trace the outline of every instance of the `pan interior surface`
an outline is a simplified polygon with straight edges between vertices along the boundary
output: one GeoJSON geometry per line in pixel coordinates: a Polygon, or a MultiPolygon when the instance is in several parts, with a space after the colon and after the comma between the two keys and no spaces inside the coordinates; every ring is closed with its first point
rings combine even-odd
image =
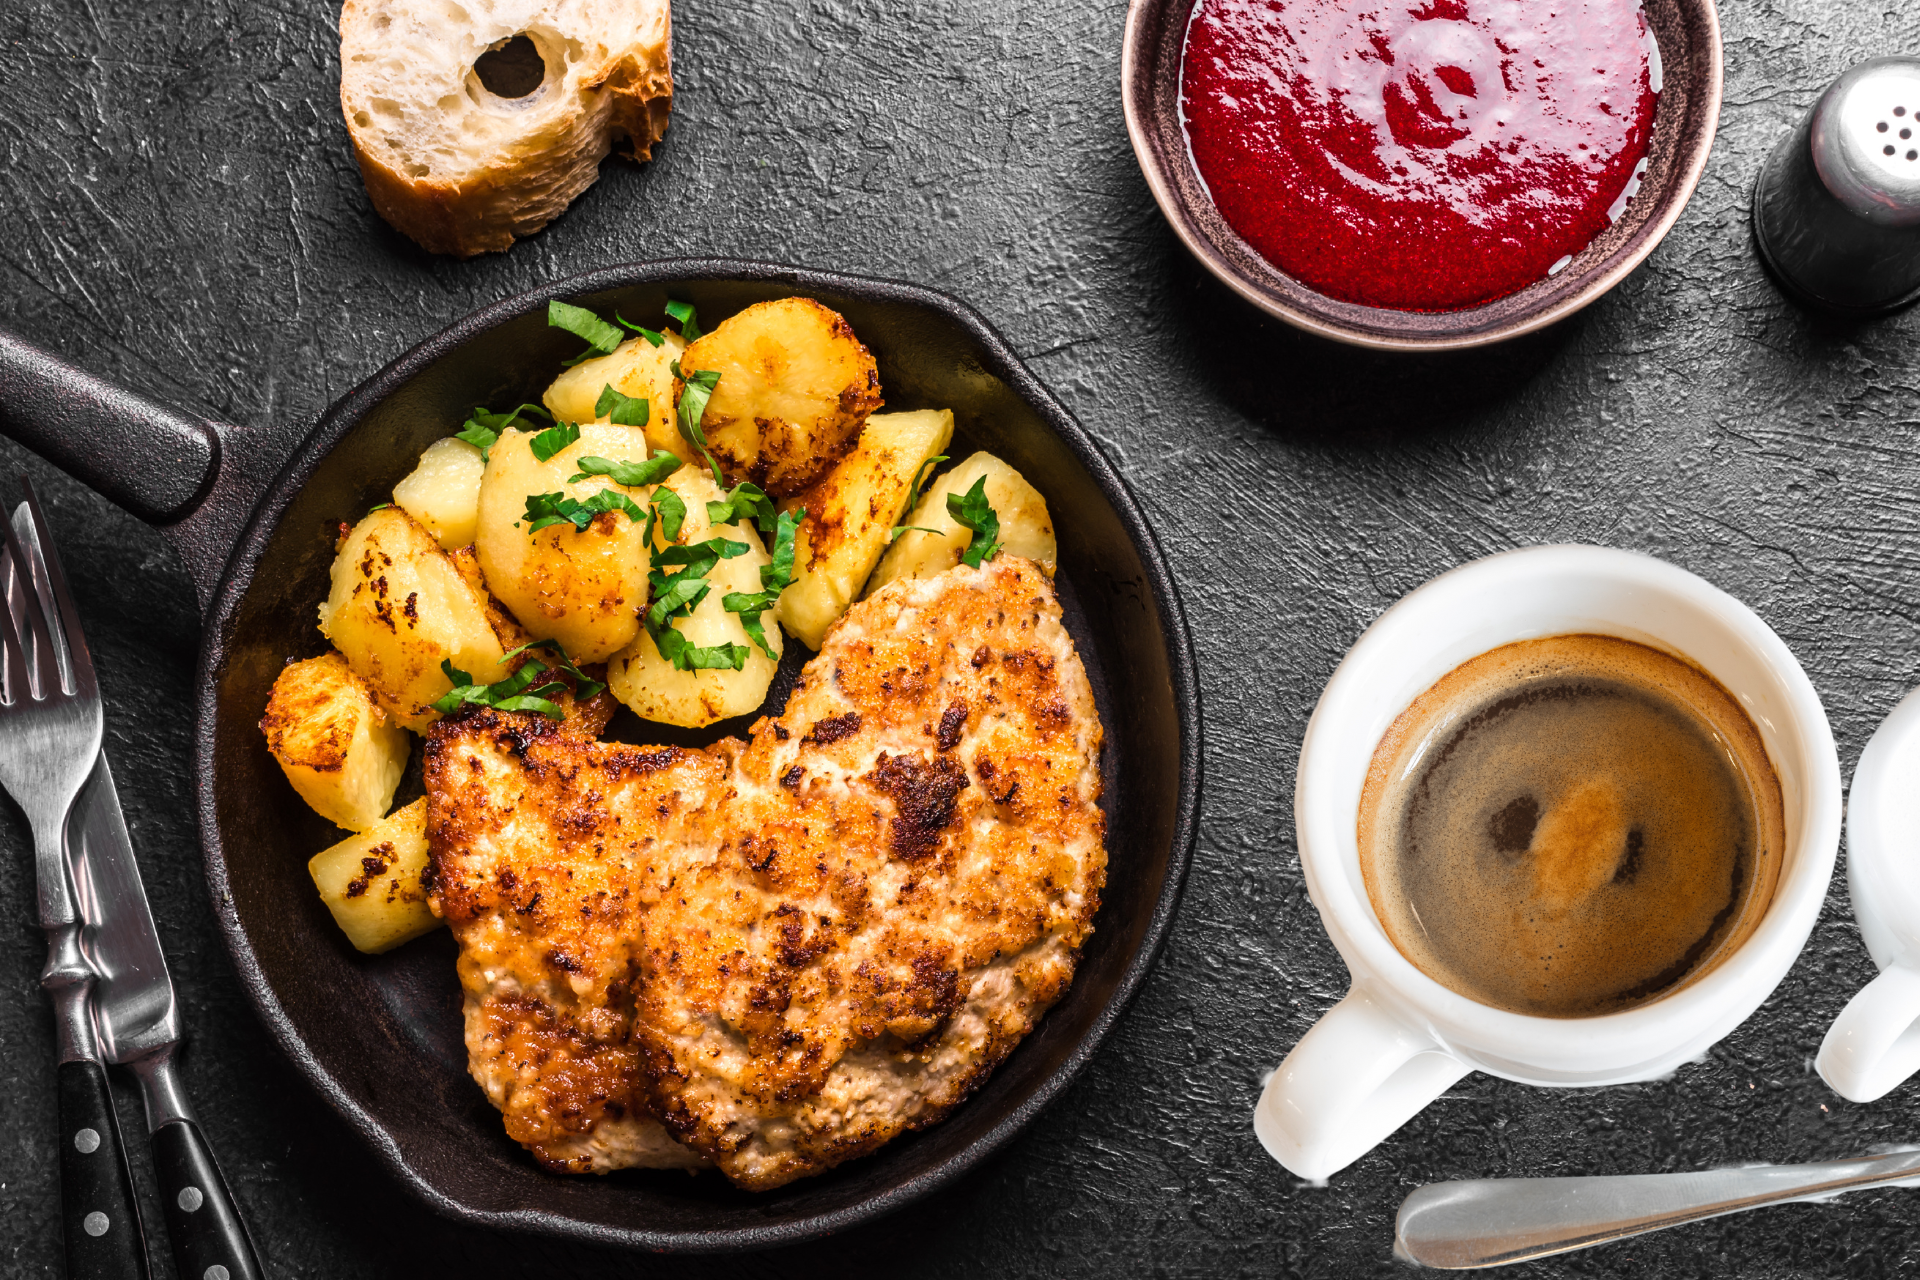
{"type": "MultiPolygon", "coordinates": [[[[279,478],[242,539],[209,619],[201,695],[202,820],[212,886],[242,977],[281,1044],[328,1098],[431,1205],[463,1220],[658,1250],[711,1251],[763,1247],[835,1231],[919,1197],[1001,1146],[1082,1067],[1138,984],[1170,921],[1192,844],[1198,781],[1198,714],[1191,655],[1166,568],[1126,490],[1084,434],[971,312],[942,296],[906,286],[735,264],[670,263],[615,269],[500,304],[426,342],[336,406],[279,478]],[[324,651],[315,623],[339,527],[385,501],[428,443],[453,431],[473,407],[533,402],[581,341],[545,324],[551,295],[656,324],[668,298],[692,302],[708,325],[755,301],[795,294],[809,295],[842,312],[877,358],[888,409],[951,408],[957,417],[952,457],[986,448],[1025,474],[1046,497],[1059,538],[1059,588],[1068,627],[1082,653],[1106,730],[1104,769],[1109,865],[1104,899],[1071,989],[985,1084],[945,1121],[822,1175],[767,1193],[742,1193],[716,1174],[632,1170],[604,1177],[550,1175],[505,1135],[500,1117],[467,1075],[452,938],[443,930],[378,958],[354,953],[315,894],[305,861],[343,834],[307,809],[281,776],[257,728],[271,683],[286,661],[324,651]]],[[[615,736],[693,744],[717,739],[631,722],[615,736]]],[[[776,707],[806,651],[797,642],[771,702],[776,707]]]]}

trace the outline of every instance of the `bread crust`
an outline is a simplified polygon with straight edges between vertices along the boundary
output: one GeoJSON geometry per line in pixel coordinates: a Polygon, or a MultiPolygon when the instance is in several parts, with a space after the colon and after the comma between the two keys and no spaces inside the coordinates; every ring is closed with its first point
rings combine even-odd
{"type": "Polygon", "coordinates": [[[382,137],[386,127],[368,107],[384,86],[356,67],[352,57],[358,49],[377,45],[385,33],[377,24],[384,12],[403,6],[406,0],[345,0],[341,14],[341,107],[372,205],[390,224],[429,251],[465,258],[508,249],[515,240],[541,230],[597,179],[599,165],[616,146],[637,161],[647,160],[665,132],[672,105],[671,20],[667,0],[636,0],[635,9],[658,9],[659,42],[610,50],[602,64],[550,75],[542,91],[568,95],[561,112],[532,118],[524,136],[496,140],[479,162],[456,176],[403,172],[382,137]]]}

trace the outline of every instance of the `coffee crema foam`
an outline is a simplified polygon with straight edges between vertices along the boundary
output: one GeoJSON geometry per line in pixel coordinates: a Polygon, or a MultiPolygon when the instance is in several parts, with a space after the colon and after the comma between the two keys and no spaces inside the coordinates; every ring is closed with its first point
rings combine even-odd
{"type": "Polygon", "coordinates": [[[1362,872],[1371,902],[1397,948],[1428,975],[1462,995],[1517,1013],[1569,1017],[1620,1011],[1668,995],[1707,973],[1749,937],[1771,900],[1783,857],[1784,817],[1779,783],[1758,732],[1742,708],[1715,679],[1685,661],[1633,640],[1582,634],[1515,642],[1472,659],[1445,676],[1404,711],[1377,746],[1363,791],[1358,830],[1362,872]]]}

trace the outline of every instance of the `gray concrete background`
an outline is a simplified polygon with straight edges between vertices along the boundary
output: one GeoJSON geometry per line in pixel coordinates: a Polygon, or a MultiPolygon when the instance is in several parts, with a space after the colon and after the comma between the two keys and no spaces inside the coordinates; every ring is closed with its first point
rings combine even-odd
{"type": "MultiPolygon", "coordinates": [[[[1725,0],[1727,106],[1705,183],[1664,245],[1610,297],[1554,330],[1491,353],[1444,359],[1387,358],[1324,346],[1258,316],[1194,265],[1156,212],[1130,153],[1116,101],[1122,4],[1068,0],[758,0],[677,5],[677,114],[651,166],[609,161],[598,185],[548,231],[507,253],[465,263],[427,258],[370,212],[338,113],[335,9],[305,0],[8,0],[0,9],[0,320],[103,375],[293,443],[332,400],[425,335],[498,296],[614,261],[710,252],[897,277],[951,291],[986,313],[1120,463],[1172,556],[1205,665],[1207,776],[1202,836],[1180,920],[1154,977],[1091,1070],[1006,1153],[950,1190],[868,1229],[779,1255],[694,1261],[605,1254],[456,1228],[415,1206],[274,1050],[241,993],[211,916],[188,809],[189,699],[198,627],[186,574],[153,533],[8,444],[0,458],[44,487],[108,693],[109,746],[193,1036],[186,1073],[273,1275],[290,1277],[651,1275],[1388,1276],[1392,1214],[1413,1185],[1456,1176],[1645,1171],[1841,1155],[1917,1136],[1913,1085],[1868,1108],[1840,1102],[1810,1070],[1830,1018],[1872,973],[1837,878],[1807,952],[1775,996],[1705,1062],[1657,1085],[1551,1094],[1473,1076],[1326,1189],[1304,1188],[1259,1152],[1247,1123],[1260,1078],[1346,986],[1303,888],[1291,830],[1292,761],[1319,689],[1359,630],[1400,594],[1461,561],[1517,545],[1573,539],[1651,551],[1752,603],[1798,654],[1827,704],[1847,771],[1872,728],[1916,679],[1920,588],[1920,314],[1850,326],[1813,320],[1782,299],[1756,263],[1743,212],[1762,155],[1829,80],[1860,57],[1920,49],[1920,8],[1894,0],[1725,0]]],[[[44,946],[30,919],[30,846],[9,812],[0,862],[0,1273],[57,1275],[49,1016],[36,983],[44,946]]],[[[1920,1200],[1896,1190],[1710,1223],[1525,1269],[1515,1275],[1894,1276],[1920,1260],[1920,1200]]]]}

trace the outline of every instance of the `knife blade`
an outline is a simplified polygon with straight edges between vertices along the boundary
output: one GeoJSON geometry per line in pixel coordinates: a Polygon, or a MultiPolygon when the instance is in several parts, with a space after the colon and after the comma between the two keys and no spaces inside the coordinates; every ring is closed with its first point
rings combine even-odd
{"type": "Polygon", "coordinates": [[[140,1080],[147,1113],[150,1143],[166,1223],[179,1275],[197,1280],[260,1280],[263,1275],[236,1205],[175,1073],[173,1057],[181,1038],[179,1008],[104,750],[74,809],[71,869],[82,920],[81,951],[96,974],[93,1010],[101,1054],[107,1061],[130,1066],[140,1080]]]}
{"type": "Polygon", "coordinates": [[[95,972],[94,1011],[101,1056],[110,1062],[123,1064],[180,1041],[179,1019],[174,990],[138,870],[107,757],[103,750],[75,806],[77,837],[70,846],[72,877],[82,919],[81,951],[95,972]]]}

